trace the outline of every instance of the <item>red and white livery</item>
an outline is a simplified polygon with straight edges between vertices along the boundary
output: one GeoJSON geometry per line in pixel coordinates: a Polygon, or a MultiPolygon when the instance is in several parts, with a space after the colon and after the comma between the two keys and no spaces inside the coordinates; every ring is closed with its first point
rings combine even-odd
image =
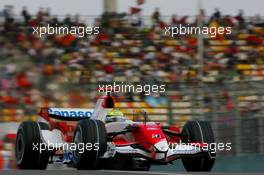
{"type": "Polygon", "coordinates": [[[212,129],[209,123],[205,121],[188,121],[183,128],[179,128],[172,126],[162,126],[161,124],[153,122],[148,122],[146,114],[143,115],[144,120],[140,122],[129,120],[123,116],[121,111],[115,109],[115,102],[112,95],[108,94],[99,98],[94,109],[62,108],[42,108],[39,114],[42,118],[37,122],[28,121],[21,123],[18,130],[16,140],[16,160],[17,166],[21,169],[45,169],[49,163],[66,163],[78,169],[107,169],[130,170],[149,170],[152,165],[165,165],[172,162],[177,159],[182,159],[183,164],[187,171],[210,171],[214,164],[215,158],[215,154],[212,150],[204,149],[209,144],[214,142],[214,137],[212,129]]]}

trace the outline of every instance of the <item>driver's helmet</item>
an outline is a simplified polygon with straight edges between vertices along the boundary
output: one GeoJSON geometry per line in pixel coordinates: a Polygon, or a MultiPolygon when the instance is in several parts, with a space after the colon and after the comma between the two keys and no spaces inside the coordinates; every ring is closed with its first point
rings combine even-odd
{"type": "Polygon", "coordinates": [[[108,111],[108,112],[106,116],[106,122],[114,122],[125,121],[124,115],[123,112],[122,112],[119,110],[112,110],[108,111]]]}

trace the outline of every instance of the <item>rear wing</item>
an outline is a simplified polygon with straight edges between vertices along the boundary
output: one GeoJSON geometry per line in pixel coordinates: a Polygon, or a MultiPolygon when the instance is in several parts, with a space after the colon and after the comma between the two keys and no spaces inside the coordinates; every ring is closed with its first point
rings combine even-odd
{"type": "Polygon", "coordinates": [[[89,118],[91,117],[94,110],[93,109],[79,108],[41,108],[40,112],[37,114],[39,115],[43,118],[48,121],[52,118],[60,120],[73,121],[77,121],[82,119],[89,118]]]}

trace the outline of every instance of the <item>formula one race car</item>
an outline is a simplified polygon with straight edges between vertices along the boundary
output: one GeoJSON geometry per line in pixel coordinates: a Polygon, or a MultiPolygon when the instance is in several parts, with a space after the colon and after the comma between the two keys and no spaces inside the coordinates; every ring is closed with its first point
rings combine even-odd
{"type": "Polygon", "coordinates": [[[177,159],[182,159],[183,164],[187,171],[210,171],[214,164],[216,154],[209,145],[214,142],[214,137],[212,129],[209,123],[205,121],[188,121],[182,129],[171,126],[163,126],[159,123],[147,122],[147,117],[144,113],[144,120],[140,122],[134,122],[125,118],[122,112],[114,108],[114,99],[108,92],[106,95],[99,98],[97,102],[94,110],[86,109],[60,108],[42,108],[39,114],[41,118],[38,122],[28,121],[22,123],[19,127],[17,132],[15,153],[17,166],[21,169],[46,169],[48,164],[57,163],[67,164],[78,169],[106,169],[129,170],[140,170],[145,171],[149,170],[151,165],[165,165],[172,162],[177,159]]]}

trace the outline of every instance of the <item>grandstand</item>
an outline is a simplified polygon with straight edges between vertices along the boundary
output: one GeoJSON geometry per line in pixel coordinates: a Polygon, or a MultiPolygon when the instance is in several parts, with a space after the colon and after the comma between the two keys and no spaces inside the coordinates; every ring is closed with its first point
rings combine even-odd
{"type": "Polygon", "coordinates": [[[203,77],[199,77],[199,72],[201,68],[197,51],[198,41],[196,36],[178,36],[174,38],[164,35],[163,25],[187,24],[198,25],[195,18],[189,20],[184,17],[171,18],[165,17],[158,22],[135,23],[129,14],[113,15],[109,21],[102,17],[94,18],[93,24],[109,27],[101,27],[101,33],[95,37],[78,38],[72,35],[62,36],[51,36],[42,38],[32,35],[32,26],[56,23],[66,26],[77,25],[86,25],[84,17],[73,17],[57,18],[52,14],[40,12],[35,15],[26,15],[14,18],[6,18],[1,25],[0,46],[0,69],[1,73],[0,100],[0,118],[2,122],[27,120],[28,119],[36,120],[38,109],[43,106],[58,107],[93,107],[97,94],[96,90],[99,83],[115,82],[144,83],[164,83],[168,86],[165,94],[146,96],[142,94],[118,94],[116,99],[118,108],[122,109],[131,118],[134,111],[143,108],[148,112],[150,120],[178,125],[182,125],[187,119],[206,119],[212,121],[218,141],[233,141],[235,149],[230,154],[264,153],[264,144],[261,139],[264,135],[263,125],[264,101],[264,24],[259,17],[249,21],[243,16],[222,16],[218,18],[215,16],[205,17],[203,23],[208,26],[232,26],[232,35],[219,35],[215,38],[205,37],[202,69],[203,77]]]}

